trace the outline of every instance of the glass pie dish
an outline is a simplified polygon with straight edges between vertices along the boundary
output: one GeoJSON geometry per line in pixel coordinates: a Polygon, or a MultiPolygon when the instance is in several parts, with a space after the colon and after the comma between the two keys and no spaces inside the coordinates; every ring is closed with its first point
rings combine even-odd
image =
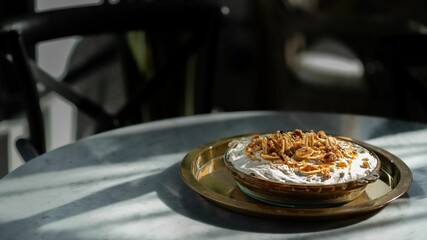
{"type": "Polygon", "coordinates": [[[361,195],[368,184],[375,182],[379,178],[379,174],[381,167],[381,162],[374,152],[365,148],[345,137],[335,137],[335,138],[365,151],[371,158],[375,160],[370,172],[356,179],[352,179],[339,182],[330,182],[326,183],[322,182],[305,182],[279,181],[265,178],[255,174],[246,172],[235,166],[232,162],[230,155],[230,151],[231,147],[224,152],[224,161],[226,169],[233,177],[241,191],[253,198],[266,203],[286,207],[306,207],[311,208],[338,206],[349,202],[355,199],[361,195]]]}

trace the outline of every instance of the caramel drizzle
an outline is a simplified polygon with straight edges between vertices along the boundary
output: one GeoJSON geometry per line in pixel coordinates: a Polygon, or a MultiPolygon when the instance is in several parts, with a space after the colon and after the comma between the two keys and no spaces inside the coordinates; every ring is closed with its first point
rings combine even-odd
{"type": "Polygon", "coordinates": [[[274,133],[262,136],[258,135],[253,136],[250,141],[245,150],[246,155],[252,160],[257,161],[261,160],[259,157],[268,161],[272,164],[285,164],[296,171],[306,175],[321,174],[324,179],[330,179],[332,170],[333,172],[335,167],[346,168],[357,155],[357,152],[351,147],[343,149],[339,144],[336,138],[326,135],[324,131],[320,131],[316,134],[313,130],[305,133],[298,129],[291,132],[278,131],[274,133]]]}

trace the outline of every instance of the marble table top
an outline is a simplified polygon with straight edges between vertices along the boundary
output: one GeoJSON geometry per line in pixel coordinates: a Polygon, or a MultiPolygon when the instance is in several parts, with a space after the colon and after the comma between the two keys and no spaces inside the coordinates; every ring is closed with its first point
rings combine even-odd
{"type": "Polygon", "coordinates": [[[0,180],[0,239],[204,239],[358,239],[371,239],[376,236],[385,239],[426,239],[425,228],[427,221],[427,125],[365,116],[285,112],[234,112],[186,117],[153,122],[115,130],[86,138],[37,157],[0,180]],[[407,193],[378,212],[368,217],[315,222],[311,221],[276,220],[244,215],[224,209],[206,200],[188,187],[179,176],[179,164],[187,152],[200,145],[225,137],[248,133],[293,129],[324,130],[328,133],[349,136],[381,147],[398,156],[409,166],[413,174],[414,181],[407,193]]]}

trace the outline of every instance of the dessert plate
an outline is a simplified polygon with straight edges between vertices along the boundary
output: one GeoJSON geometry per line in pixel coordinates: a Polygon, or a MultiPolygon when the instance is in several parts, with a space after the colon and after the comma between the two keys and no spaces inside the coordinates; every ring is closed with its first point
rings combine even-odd
{"type": "MultiPolygon", "coordinates": [[[[242,148],[246,151],[242,153],[242,149],[241,145],[247,145],[254,136],[238,139],[237,142],[233,143],[233,147],[228,149],[224,155],[224,162],[227,169],[233,176],[241,190],[248,195],[258,200],[281,206],[294,207],[326,207],[342,205],[355,199],[364,192],[367,185],[378,180],[379,176],[381,162],[374,152],[359,145],[353,142],[345,140],[339,137],[333,137],[343,150],[351,146],[352,152],[358,152],[356,157],[352,161],[350,166],[344,165],[345,169],[349,171],[354,169],[352,179],[348,178],[347,180],[338,182],[330,181],[326,183],[314,182],[307,183],[295,182],[298,179],[302,181],[306,179],[307,175],[303,173],[299,175],[293,172],[283,172],[283,176],[269,170],[271,166],[266,167],[264,163],[256,160],[244,159],[243,156],[247,156],[246,147],[242,148]],[[245,172],[251,168],[264,177],[261,177],[245,172]],[[367,167],[362,167],[363,159],[370,159],[367,167]],[[276,177],[284,181],[285,182],[277,182],[276,177]],[[268,179],[270,174],[275,177],[268,179]],[[283,179],[288,176],[290,179],[283,179]],[[260,171],[262,171],[269,171],[266,173],[260,171]]],[[[330,165],[326,165],[327,174],[331,174],[329,180],[337,179],[331,175],[343,173],[335,163],[342,160],[333,160],[333,167],[338,171],[330,172],[330,165]]],[[[272,138],[282,136],[275,133],[268,136],[272,138]]],[[[316,175],[316,177],[325,175],[321,172],[310,176],[316,175]]],[[[336,147],[335,152],[344,154],[336,147]]],[[[295,153],[290,152],[287,154],[293,154],[292,159],[295,153]]],[[[298,163],[305,164],[304,160],[298,163]]],[[[251,149],[257,146],[251,145],[251,149]]],[[[278,149],[270,149],[274,152],[278,149]]],[[[342,154],[341,158],[346,159],[342,154]]],[[[276,140],[280,142],[281,138],[276,140]]],[[[304,152],[310,152],[305,149],[304,152]]]]}
{"type": "Polygon", "coordinates": [[[232,175],[228,172],[224,163],[223,156],[228,147],[228,143],[234,139],[242,137],[241,135],[229,138],[223,139],[201,146],[190,151],[183,159],[180,166],[180,174],[185,183],[195,191],[210,201],[227,209],[246,214],[265,217],[280,218],[287,218],[291,217],[300,218],[323,218],[327,219],[352,217],[366,214],[381,209],[389,203],[398,198],[406,192],[412,183],[412,175],[410,170],[406,164],[396,156],[381,148],[359,141],[345,137],[341,138],[354,142],[374,152],[379,158],[381,162],[380,179],[368,185],[364,191],[359,197],[352,201],[343,205],[332,207],[306,207],[278,206],[258,201],[250,197],[241,190],[237,185],[232,175]]]}

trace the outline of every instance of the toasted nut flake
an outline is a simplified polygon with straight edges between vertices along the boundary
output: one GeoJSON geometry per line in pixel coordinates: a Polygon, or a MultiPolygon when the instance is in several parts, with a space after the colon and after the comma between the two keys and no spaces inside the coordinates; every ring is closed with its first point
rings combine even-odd
{"type": "Polygon", "coordinates": [[[259,135],[253,136],[245,150],[246,155],[252,160],[259,161],[259,157],[269,161],[273,164],[285,164],[299,172],[309,175],[321,173],[324,179],[330,178],[330,172],[335,171],[334,165],[341,168],[347,167],[351,162],[358,154],[352,147],[342,149],[336,138],[328,135],[323,131],[315,133],[313,130],[305,133],[298,129],[288,132],[281,131],[263,136],[259,135]],[[348,161],[342,161],[345,157],[348,161]]]}
{"type": "Polygon", "coordinates": [[[363,163],[361,165],[362,168],[369,168],[369,166],[370,166],[368,161],[363,161],[363,163]]]}

